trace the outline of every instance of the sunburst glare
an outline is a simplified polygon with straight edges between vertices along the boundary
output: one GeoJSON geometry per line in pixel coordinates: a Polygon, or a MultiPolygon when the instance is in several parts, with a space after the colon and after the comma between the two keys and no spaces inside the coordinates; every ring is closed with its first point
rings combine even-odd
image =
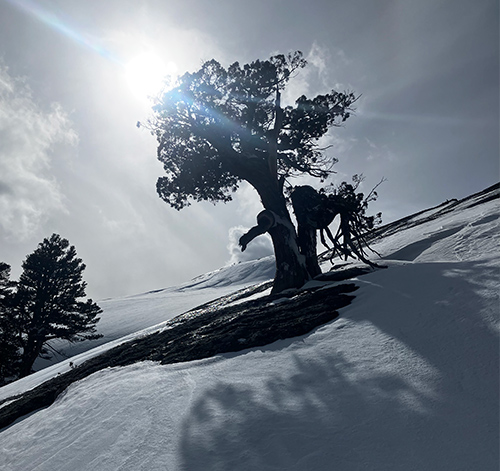
{"type": "Polygon", "coordinates": [[[140,100],[145,100],[156,94],[162,89],[165,78],[176,74],[177,70],[176,64],[172,62],[165,62],[156,54],[152,52],[146,52],[136,56],[127,63],[125,67],[126,78],[129,86],[134,96],[140,100]]]}

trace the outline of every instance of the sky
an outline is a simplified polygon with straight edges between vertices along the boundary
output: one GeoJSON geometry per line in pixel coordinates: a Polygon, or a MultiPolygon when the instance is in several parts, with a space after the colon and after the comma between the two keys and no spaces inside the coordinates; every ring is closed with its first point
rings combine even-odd
{"type": "Polygon", "coordinates": [[[370,208],[388,222],[453,198],[462,198],[499,181],[499,5],[497,0],[354,0],[324,1],[268,0],[203,2],[199,0],[85,0],[0,0],[0,260],[11,264],[14,280],[20,275],[22,260],[55,231],[72,243],[87,266],[84,276],[89,296],[98,299],[127,295],[174,285],[223,265],[269,254],[270,246],[265,238],[256,239],[242,255],[234,245],[242,230],[253,225],[261,206],[253,189],[243,186],[229,205],[195,204],[179,213],[160,200],[154,186],[164,170],[156,158],[156,140],[144,129],[136,128],[136,121],[148,119],[151,104],[145,97],[162,73],[178,74],[197,70],[204,61],[214,58],[224,65],[268,58],[271,54],[302,50],[309,64],[292,82],[285,98],[291,102],[302,93],[311,96],[332,90],[351,90],[360,95],[355,115],[329,135],[330,154],[339,159],[333,181],[338,183],[362,172],[367,177],[361,189],[367,192],[383,178],[378,200],[370,208]]]}

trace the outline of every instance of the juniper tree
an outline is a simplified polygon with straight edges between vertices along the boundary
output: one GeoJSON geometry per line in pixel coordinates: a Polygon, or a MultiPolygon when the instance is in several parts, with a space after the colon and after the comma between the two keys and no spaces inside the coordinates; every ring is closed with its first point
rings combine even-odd
{"type": "Polygon", "coordinates": [[[96,325],[99,320],[97,315],[102,312],[99,306],[90,299],[84,301],[86,285],[82,278],[85,265],[77,255],[75,247],[70,245],[69,241],[54,233],[50,238],[44,239],[33,253],[28,255],[22,266],[23,270],[18,283],[14,301],[16,318],[21,330],[20,340],[22,351],[20,370],[21,377],[29,374],[37,357],[46,352],[47,342],[54,339],[62,339],[74,342],[102,337],[96,331],[96,325]]]}
{"type": "Polygon", "coordinates": [[[267,60],[258,60],[242,66],[237,62],[225,68],[215,60],[206,61],[197,72],[185,74],[179,78],[175,86],[160,97],[148,125],[158,142],[157,157],[163,164],[166,175],[157,180],[157,192],[162,199],[178,211],[193,201],[228,202],[243,180],[247,182],[257,191],[267,216],[272,217],[272,224],[264,229],[271,235],[276,259],[276,272],[273,291],[277,292],[302,285],[310,276],[297,245],[297,234],[289,213],[283,191],[290,177],[306,174],[322,180],[329,175],[336,160],[325,154],[318,141],[334,126],[338,126],[348,118],[356,98],[353,93],[332,91],[312,98],[299,96],[293,106],[281,106],[281,95],[293,75],[306,65],[301,52],[273,56],[267,60]]]}

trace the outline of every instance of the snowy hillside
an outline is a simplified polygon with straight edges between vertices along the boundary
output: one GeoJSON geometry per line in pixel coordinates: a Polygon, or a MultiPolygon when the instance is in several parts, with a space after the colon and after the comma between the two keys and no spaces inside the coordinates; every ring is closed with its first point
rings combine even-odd
{"type": "MultiPolygon", "coordinates": [[[[498,353],[499,339],[500,210],[497,187],[459,202],[453,201],[382,228],[372,244],[388,266],[353,280],[359,288],[351,305],[340,309],[340,317],[304,335],[268,345],[195,361],[167,365],[142,361],[125,367],[104,369],[74,384],[50,406],[0,431],[0,469],[15,471],[34,470],[320,470],[497,470],[499,461],[498,353]]],[[[76,365],[125,340],[120,335],[135,339],[163,328],[157,324],[209,300],[272,276],[272,260],[265,259],[222,269],[183,286],[100,303],[105,308],[101,327],[110,342],[71,358],[76,365]]],[[[0,400],[27,390],[70,368],[68,359],[0,389],[0,400]]]]}
{"type": "Polygon", "coordinates": [[[34,369],[39,370],[58,362],[66,360],[66,365],[75,359],[67,360],[68,358],[96,347],[106,344],[106,348],[122,342],[124,337],[142,330],[151,331],[150,327],[170,319],[188,310],[212,300],[258,282],[274,278],[274,259],[268,256],[266,259],[246,262],[202,275],[182,285],[153,291],[137,295],[99,301],[99,305],[103,310],[100,321],[97,325],[97,332],[103,335],[101,339],[80,342],[72,344],[66,341],[53,341],[52,345],[56,351],[50,360],[39,359],[35,362],[34,369]]]}

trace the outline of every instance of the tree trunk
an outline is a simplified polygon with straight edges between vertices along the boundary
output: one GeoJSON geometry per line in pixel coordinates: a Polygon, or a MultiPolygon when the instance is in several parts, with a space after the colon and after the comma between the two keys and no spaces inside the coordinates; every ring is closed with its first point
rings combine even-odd
{"type": "Polygon", "coordinates": [[[27,376],[31,373],[32,367],[36,359],[39,355],[42,348],[43,342],[32,339],[28,339],[24,349],[21,361],[19,372],[19,377],[21,378],[27,376]]]}
{"type": "Polygon", "coordinates": [[[257,191],[261,199],[264,208],[272,212],[275,217],[275,224],[268,231],[271,236],[274,248],[276,265],[276,272],[273,286],[272,293],[278,293],[287,289],[295,288],[299,288],[305,284],[310,278],[306,267],[305,258],[300,252],[298,247],[297,234],[286,206],[286,202],[278,183],[276,179],[269,175],[269,171],[266,168],[267,172],[263,172],[257,175],[257,178],[248,181],[257,191]]]}
{"type": "Polygon", "coordinates": [[[298,242],[301,253],[305,256],[307,270],[312,278],[322,273],[321,269],[318,262],[317,251],[317,230],[322,227],[327,227],[333,218],[330,219],[330,215],[322,205],[322,198],[313,187],[307,185],[296,187],[291,195],[292,203],[298,226],[298,242]]]}
{"type": "Polygon", "coordinates": [[[278,219],[277,224],[269,230],[273,243],[275,253],[276,267],[276,272],[273,286],[272,293],[278,293],[291,288],[300,288],[310,279],[305,264],[305,259],[299,252],[297,241],[297,236],[293,224],[289,221],[278,219]]]}
{"type": "Polygon", "coordinates": [[[309,225],[303,224],[298,220],[298,243],[301,252],[305,257],[306,261],[306,265],[308,272],[312,278],[322,273],[322,271],[319,265],[317,251],[317,230],[309,225]]]}

